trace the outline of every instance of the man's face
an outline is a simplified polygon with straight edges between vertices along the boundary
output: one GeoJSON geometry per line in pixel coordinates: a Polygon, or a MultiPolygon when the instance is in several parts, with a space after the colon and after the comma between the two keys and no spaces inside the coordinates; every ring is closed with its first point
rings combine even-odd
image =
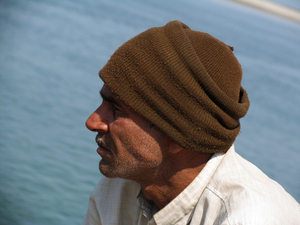
{"type": "Polygon", "coordinates": [[[96,141],[99,146],[97,152],[102,158],[99,164],[99,169],[104,176],[112,178],[117,177],[135,180],[144,179],[147,174],[153,174],[157,172],[162,163],[163,159],[164,149],[166,149],[166,136],[161,132],[123,103],[110,89],[110,88],[104,85],[100,93],[103,98],[103,101],[99,108],[86,120],[86,125],[89,130],[97,132],[96,141]]]}

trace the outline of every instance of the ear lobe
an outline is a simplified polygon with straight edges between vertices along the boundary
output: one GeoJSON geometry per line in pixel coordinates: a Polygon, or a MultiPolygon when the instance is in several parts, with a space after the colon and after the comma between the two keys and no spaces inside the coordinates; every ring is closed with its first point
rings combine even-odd
{"type": "Polygon", "coordinates": [[[169,151],[172,153],[177,153],[181,151],[182,150],[184,149],[174,141],[168,137],[169,147],[169,151]]]}

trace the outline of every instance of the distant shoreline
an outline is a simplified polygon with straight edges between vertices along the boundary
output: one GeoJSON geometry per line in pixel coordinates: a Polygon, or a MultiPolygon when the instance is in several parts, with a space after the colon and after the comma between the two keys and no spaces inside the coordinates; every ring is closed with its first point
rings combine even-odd
{"type": "Polygon", "coordinates": [[[229,0],[231,1],[243,4],[272,14],[288,19],[289,19],[298,23],[300,23],[300,11],[281,5],[280,4],[265,0],[229,0]]]}

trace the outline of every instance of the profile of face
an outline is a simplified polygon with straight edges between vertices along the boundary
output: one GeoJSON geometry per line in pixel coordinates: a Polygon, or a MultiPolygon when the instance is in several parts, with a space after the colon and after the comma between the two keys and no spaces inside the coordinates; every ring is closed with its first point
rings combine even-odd
{"type": "Polygon", "coordinates": [[[167,146],[166,135],[164,134],[127,106],[114,94],[108,86],[104,85],[100,93],[103,99],[102,104],[91,115],[86,122],[86,127],[92,131],[97,132],[96,141],[99,147],[98,146],[97,152],[102,158],[99,164],[99,168],[102,174],[107,177],[112,178],[118,177],[126,179],[136,180],[145,179],[147,174],[153,174],[157,173],[164,159],[164,153],[167,146]]]}

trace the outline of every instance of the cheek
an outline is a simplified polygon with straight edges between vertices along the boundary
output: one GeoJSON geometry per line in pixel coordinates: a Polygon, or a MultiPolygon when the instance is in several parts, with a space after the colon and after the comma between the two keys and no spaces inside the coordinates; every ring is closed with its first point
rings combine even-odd
{"type": "Polygon", "coordinates": [[[133,130],[129,130],[126,134],[125,138],[122,142],[126,143],[128,151],[137,158],[142,159],[146,161],[156,161],[161,159],[162,158],[161,147],[160,143],[148,133],[146,132],[142,129],[135,129],[133,130]]]}
{"type": "Polygon", "coordinates": [[[127,160],[132,161],[136,159],[140,161],[148,162],[153,161],[160,161],[162,158],[162,152],[163,142],[164,138],[162,133],[152,128],[143,129],[139,126],[132,122],[128,120],[118,120],[111,124],[110,134],[113,140],[117,154],[122,158],[127,160]]]}

